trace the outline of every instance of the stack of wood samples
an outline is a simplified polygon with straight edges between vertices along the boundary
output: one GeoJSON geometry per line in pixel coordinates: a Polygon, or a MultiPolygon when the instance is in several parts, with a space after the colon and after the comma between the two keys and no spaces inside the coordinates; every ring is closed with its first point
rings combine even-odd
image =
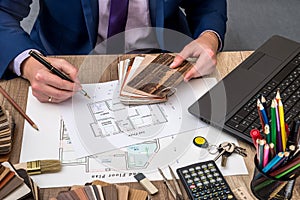
{"type": "Polygon", "coordinates": [[[130,105],[148,104],[164,102],[167,101],[168,97],[175,93],[177,85],[183,81],[184,76],[193,66],[189,61],[185,61],[178,67],[174,69],[170,68],[170,66],[176,56],[170,54],[164,53],[165,54],[153,55],[148,55],[138,56],[120,61],[118,64],[118,72],[120,84],[120,100],[123,104],[130,105]]]}
{"type": "Polygon", "coordinates": [[[12,143],[13,131],[14,125],[12,117],[9,112],[2,107],[0,105],[0,156],[3,155],[10,153],[12,147],[12,143]]]}

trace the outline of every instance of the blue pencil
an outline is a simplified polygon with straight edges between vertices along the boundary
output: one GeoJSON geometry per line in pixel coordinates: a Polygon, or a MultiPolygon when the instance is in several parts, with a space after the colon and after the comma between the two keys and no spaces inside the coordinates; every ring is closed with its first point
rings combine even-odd
{"type": "Polygon", "coordinates": [[[259,108],[262,115],[265,126],[267,124],[269,124],[269,122],[265,109],[262,104],[259,104],[259,108]]]}
{"type": "Polygon", "coordinates": [[[266,99],[262,94],[261,97],[261,102],[263,106],[265,109],[265,111],[268,117],[268,110],[266,109],[267,107],[267,103],[266,99]]]}
{"type": "Polygon", "coordinates": [[[282,159],[283,159],[284,154],[283,152],[279,152],[262,170],[265,174],[266,173],[277,163],[282,159]]]}

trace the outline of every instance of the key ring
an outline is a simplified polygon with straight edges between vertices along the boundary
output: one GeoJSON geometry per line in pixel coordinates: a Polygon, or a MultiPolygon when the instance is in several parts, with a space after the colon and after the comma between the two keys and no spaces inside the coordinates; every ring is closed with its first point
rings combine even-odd
{"type": "Polygon", "coordinates": [[[201,148],[208,149],[206,150],[210,153],[208,154],[214,155],[218,153],[218,147],[215,145],[213,145],[209,144],[207,140],[205,140],[207,139],[201,136],[196,136],[193,140],[194,145],[195,145],[201,148]]]}
{"type": "Polygon", "coordinates": [[[218,153],[218,147],[215,145],[209,145],[207,151],[208,149],[208,152],[212,155],[214,155],[218,153]]]}

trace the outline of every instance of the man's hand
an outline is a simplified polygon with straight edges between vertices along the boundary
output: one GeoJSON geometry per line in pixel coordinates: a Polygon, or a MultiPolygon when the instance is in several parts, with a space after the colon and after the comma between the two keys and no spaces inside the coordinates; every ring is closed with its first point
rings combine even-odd
{"type": "Polygon", "coordinates": [[[179,66],[184,60],[190,57],[194,57],[198,58],[194,66],[191,70],[187,72],[184,78],[184,81],[188,82],[191,78],[195,78],[198,77],[212,73],[215,69],[216,65],[216,56],[218,48],[219,41],[218,38],[215,33],[211,32],[205,32],[195,40],[190,43],[186,46],[184,48],[175,58],[173,62],[170,67],[175,68],[179,66]]]}
{"type": "Polygon", "coordinates": [[[81,88],[80,84],[77,77],[78,70],[72,65],[66,61],[62,59],[54,58],[47,58],[47,61],[51,63],[52,65],[66,74],[75,82],[73,83],[62,79],[56,75],[52,73],[44,66],[33,58],[29,57],[22,63],[21,67],[22,77],[23,77],[29,80],[32,87],[32,93],[39,101],[44,102],[48,102],[59,103],[68,99],[76,92],[80,90],[81,88]]]}

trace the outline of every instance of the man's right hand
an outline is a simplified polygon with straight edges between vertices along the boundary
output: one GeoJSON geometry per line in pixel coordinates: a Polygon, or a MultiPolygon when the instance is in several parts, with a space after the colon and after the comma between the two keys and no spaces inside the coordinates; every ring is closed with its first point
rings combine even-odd
{"type": "Polygon", "coordinates": [[[41,102],[46,102],[59,103],[64,101],[68,99],[74,95],[77,91],[81,90],[81,86],[77,77],[78,73],[78,69],[65,60],[57,58],[52,58],[46,57],[47,61],[53,65],[53,66],[69,76],[75,82],[73,83],[62,79],[50,71],[44,66],[33,58],[29,56],[21,65],[22,78],[23,77],[30,81],[32,88],[32,92],[35,97],[41,102]]]}

